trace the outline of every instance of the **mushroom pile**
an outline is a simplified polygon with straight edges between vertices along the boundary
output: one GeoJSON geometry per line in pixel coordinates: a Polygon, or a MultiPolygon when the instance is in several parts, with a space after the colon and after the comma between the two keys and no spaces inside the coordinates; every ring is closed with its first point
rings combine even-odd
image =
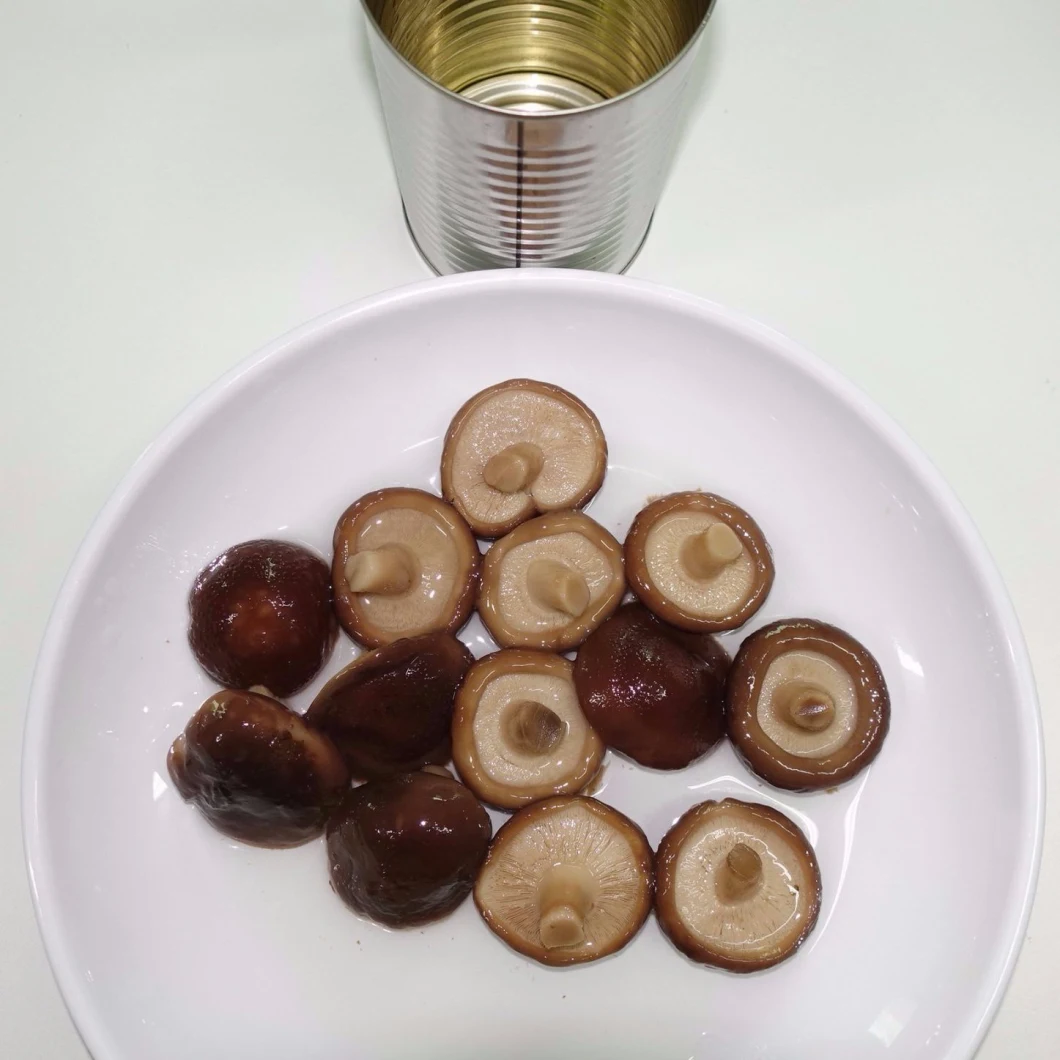
{"type": "Polygon", "coordinates": [[[188,643],[204,671],[225,687],[208,697],[172,745],[167,763],[176,789],[218,831],[243,842],[284,848],[324,835],[332,890],[353,912],[393,928],[418,925],[452,913],[471,894],[486,926],[515,951],[546,965],[572,965],[612,955],[632,941],[654,908],[662,933],[690,960],[739,973],[766,969],[790,957],[814,929],[822,902],[821,874],[812,846],[798,826],[775,807],[728,798],[692,805],[675,821],[654,852],[638,824],[590,794],[609,750],[650,769],[673,771],[700,760],[728,736],[745,765],[764,782],[789,792],[831,789],[860,773],[878,755],[889,726],[890,700],[880,667],[865,646],[836,626],[809,618],[774,621],[745,636],[733,660],[714,634],[739,629],[762,609],[776,578],[771,548],[753,517],[730,500],[697,489],[654,498],[635,516],[623,544],[581,510],[604,484],[608,450],[598,418],[580,399],[555,385],[519,378],[488,387],[461,406],[444,437],[439,496],[407,487],[378,489],[350,503],[335,525],[331,563],[295,543],[260,538],[235,545],[208,563],[190,588],[188,643]],[[303,715],[282,702],[317,678],[331,656],[340,627],[363,651],[322,685],[303,715]],[[498,649],[477,660],[457,635],[476,610],[498,649]],[[511,814],[495,835],[487,807],[511,814]]]}

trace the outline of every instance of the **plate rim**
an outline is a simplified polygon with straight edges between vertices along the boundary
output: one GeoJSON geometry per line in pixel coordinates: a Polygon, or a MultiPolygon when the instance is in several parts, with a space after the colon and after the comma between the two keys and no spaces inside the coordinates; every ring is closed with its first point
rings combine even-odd
{"type": "Polygon", "coordinates": [[[25,712],[21,759],[21,815],[24,852],[33,910],[49,964],[70,1017],[89,1052],[98,1060],[132,1060],[111,1035],[78,974],[67,942],[50,910],[58,907],[56,876],[47,859],[38,801],[42,745],[50,719],[58,662],[71,627],[71,607],[115,527],[167,457],[194,432],[198,424],[246,378],[296,355],[303,344],[340,329],[353,319],[399,310],[403,304],[470,296],[477,292],[525,288],[563,293],[579,290],[613,296],[620,289],[643,303],[679,307],[767,347],[854,410],[902,457],[936,498],[980,576],[1010,651],[1020,701],[1030,709],[1021,752],[1030,766],[1021,793],[1033,810],[1021,828],[1019,891],[1004,911],[1002,943],[993,957],[982,987],[970,1002],[946,1056],[948,1060],[972,1056],[983,1041],[999,1009],[1025,939],[1039,875],[1044,837],[1046,786],[1042,717],[1029,654],[1016,611],[998,568],[970,514],[935,464],[890,415],[837,369],[770,326],[706,298],[643,279],[574,270],[526,269],[465,273],[417,281],[350,302],[299,325],[245,357],[189,401],[136,458],[91,523],[75,553],[50,612],[35,663],[25,712]]]}

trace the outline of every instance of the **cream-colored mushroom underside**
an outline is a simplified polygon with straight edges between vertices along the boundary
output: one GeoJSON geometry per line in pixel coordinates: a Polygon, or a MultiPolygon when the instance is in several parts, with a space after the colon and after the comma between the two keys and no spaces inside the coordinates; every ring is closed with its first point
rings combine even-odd
{"type": "Polygon", "coordinates": [[[686,571],[681,561],[681,550],[690,536],[702,533],[720,520],[708,513],[697,511],[676,511],[660,517],[652,526],[645,541],[645,558],[648,572],[657,589],[670,601],[691,614],[708,619],[720,619],[738,610],[749,597],[755,585],[755,565],[746,547],[738,557],[713,577],[706,579],[695,578],[686,571]]]}
{"type": "Polygon", "coordinates": [[[857,700],[854,682],[844,668],[823,654],[810,651],[792,651],[780,655],[769,665],[762,680],[756,710],[758,722],[766,736],[786,752],[804,758],[823,758],[835,752],[849,740],[857,724],[857,700]],[[819,732],[806,731],[793,724],[776,704],[777,693],[792,681],[801,686],[810,685],[824,689],[830,696],[835,709],[834,719],[828,727],[819,732]]]}
{"type": "Polygon", "coordinates": [[[404,546],[415,559],[416,571],[410,589],[396,595],[358,594],[352,598],[374,627],[387,632],[397,632],[431,625],[447,612],[457,589],[456,574],[460,563],[458,551],[446,527],[428,513],[412,508],[390,507],[381,510],[366,521],[351,548],[351,553],[391,545],[404,546]]]}
{"type": "Polygon", "coordinates": [[[612,585],[614,574],[607,556],[589,539],[575,530],[543,537],[515,546],[505,554],[499,565],[497,604],[502,620],[515,631],[539,633],[559,629],[577,620],[565,613],[537,603],[531,599],[527,585],[527,575],[530,564],[538,559],[552,559],[567,565],[582,575],[589,588],[589,610],[593,607],[612,585]]]}
{"type": "Polygon", "coordinates": [[[593,477],[597,459],[597,438],[583,415],[561,400],[530,390],[510,390],[500,392],[479,404],[464,422],[454,442],[452,469],[452,486],[473,519],[496,523],[515,517],[526,508],[527,492],[542,510],[557,510],[570,506],[593,477]],[[506,495],[487,485],[483,478],[483,468],[492,457],[520,441],[538,445],[544,456],[543,468],[528,490],[506,495]]]}
{"type": "Polygon", "coordinates": [[[540,885],[548,870],[556,866],[582,867],[591,875],[593,884],[592,904],[584,919],[585,942],[564,949],[573,951],[597,949],[628,929],[630,916],[644,898],[645,881],[638,867],[638,859],[624,834],[575,801],[539,819],[536,825],[525,827],[504,845],[501,855],[492,858],[482,871],[476,888],[478,899],[510,931],[536,945],[540,945],[540,885]]]}
{"type": "Polygon", "coordinates": [[[500,675],[489,683],[480,696],[472,727],[476,751],[482,771],[494,781],[512,788],[560,783],[584,765],[584,746],[588,727],[571,681],[550,674],[521,672],[500,675]],[[508,710],[515,704],[526,701],[539,703],[555,713],[566,724],[563,736],[553,749],[541,756],[518,751],[503,735],[503,726],[508,710]]]}
{"type": "Polygon", "coordinates": [[[678,914],[685,927],[700,941],[716,949],[722,949],[736,957],[758,957],[786,947],[799,925],[794,923],[800,912],[800,891],[789,867],[800,865],[800,855],[782,834],[766,827],[758,827],[739,814],[718,811],[703,822],[685,839],[674,874],[674,897],[678,914]],[[750,897],[739,901],[727,901],[720,897],[716,883],[719,873],[724,871],[728,854],[737,843],[744,843],[761,857],[762,884],[750,897]]]}

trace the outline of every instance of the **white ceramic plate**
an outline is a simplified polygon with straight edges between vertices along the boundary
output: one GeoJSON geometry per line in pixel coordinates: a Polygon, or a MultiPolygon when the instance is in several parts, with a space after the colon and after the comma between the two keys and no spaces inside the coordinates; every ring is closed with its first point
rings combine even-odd
{"type": "MultiPolygon", "coordinates": [[[[323,318],[270,346],[207,391],[140,459],[92,529],[61,592],[38,663],[25,744],[25,833],[38,913],[53,966],[74,1017],[96,1060],[351,1060],[355,1058],[746,1058],[968,1057],[983,1034],[1010,974],[1025,926],[1039,857],[1043,799],[1041,744],[1033,683],[1017,623],[993,565],[959,504],[924,457],[875,407],[813,358],[769,330],[696,299],[618,277],[553,272],[481,274],[438,280],[371,299],[323,318]],[[774,547],[777,583],[752,627],[783,616],[811,615],[845,626],[879,658],[894,699],[891,733],[876,764],[835,794],[791,795],[758,783],[725,743],[694,767],[666,775],[611,757],[600,797],[637,819],[654,845],[683,810],[704,798],[733,795],[774,804],[799,821],[817,850],[825,883],[819,927],[796,957],[769,973],[739,977],[693,965],[668,945],[653,920],[619,956],[575,969],[549,970],[518,957],[487,931],[469,901],[453,917],[422,930],[391,932],[352,916],[329,889],[321,842],[279,853],[228,842],[174,794],[164,766],[167,747],[212,686],[186,648],[186,590],[198,569],[222,548],[250,537],[285,536],[327,553],[336,516],[362,492],[391,484],[437,489],[441,437],[454,410],[480,387],[523,374],[571,388],[599,414],[610,445],[610,473],[591,513],[620,537],[648,495],[698,486],[726,495],[753,512],[774,547]]],[[[490,647],[475,619],[464,635],[478,655],[490,647]]],[[[326,672],[334,672],[356,653],[343,639],[326,672]]],[[[306,706],[324,675],[295,704],[306,706]]]]}

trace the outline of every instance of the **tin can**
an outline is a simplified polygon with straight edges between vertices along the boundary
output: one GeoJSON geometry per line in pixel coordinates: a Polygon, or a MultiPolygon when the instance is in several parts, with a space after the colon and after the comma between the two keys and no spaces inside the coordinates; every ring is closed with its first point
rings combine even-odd
{"type": "Polygon", "coordinates": [[[410,232],[425,260],[438,274],[508,267],[553,266],[619,272],[628,267],[645,238],[675,150],[689,98],[688,81],[714,0],[362,0],[397,179],[410,232]]]}

